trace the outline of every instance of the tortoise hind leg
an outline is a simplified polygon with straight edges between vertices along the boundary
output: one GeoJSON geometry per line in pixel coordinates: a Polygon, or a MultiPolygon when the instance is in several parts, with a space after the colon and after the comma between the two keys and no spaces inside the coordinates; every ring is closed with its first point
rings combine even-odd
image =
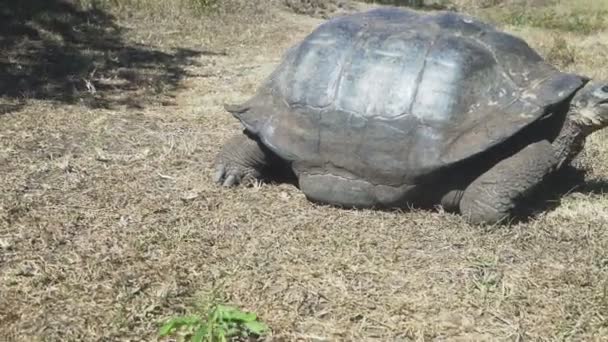
{"type": "Polygon", "coordinates": [[[274,167],[279,167],[280,163],[279,158],[258,140],[247,133],[243,132],[232,137],[226,142],[216,157],[215,164],[215,172],[213,179],[215,183],[228,187],[254,180],[261,180],[272,173],[274,167]]]}
{"type": "Polygon", "coordinates": [[[501,161],[471,183],[465,190],[460,203],[460,211],[471,223],[482,224],[492,224],[507,220],[512,216],[513,210],[520,199],[530,194],[543,179],[556,167],[558,162],[551,144],[547,141],[540,141],[527,146],[515,154],[501,161]]]}

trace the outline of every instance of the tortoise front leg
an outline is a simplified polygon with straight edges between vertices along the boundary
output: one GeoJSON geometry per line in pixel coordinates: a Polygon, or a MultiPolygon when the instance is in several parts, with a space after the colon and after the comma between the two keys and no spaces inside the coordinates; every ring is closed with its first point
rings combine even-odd
{"type": "Polygon", "coordinates": [[[215,162],[215,173],[213,179],[215,183],[228,187],[249,181],[263,178],[270,167],[277,157],[260,142],[256,139],[245,132],[233,136],[227,141],[217,156],[215,162]]]}
{"type": "Polygon", "coordinates": [[[531,193],[534,189],[549,173],[555,169],[558,163],[553,147],[548,141],[540,141],[527,146],[512,156],[501,161],[471,183],[465,190],[460,203],[460,211],[471,223],[480,224],[492,224],[507,220],[512,216],[512,212],[519,200],[531,193]]]}

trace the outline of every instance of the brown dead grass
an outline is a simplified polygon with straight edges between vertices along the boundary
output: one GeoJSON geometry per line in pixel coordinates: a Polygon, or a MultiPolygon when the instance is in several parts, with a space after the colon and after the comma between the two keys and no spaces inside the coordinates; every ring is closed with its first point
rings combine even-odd
{"type": "MultiPolygon", "coordinates": [[[[478,228],[467,225],[460,217],[440,212],[388,212],[346,210],[311,204],[294,186],[271,184],[235,189],[218,188],[210,182],[211,163],[223,142],[240,127],[222,108],[223,102],[238,102],[248,97],[278,62],[283,51],[322,21],[281,11],[226,27],[223,36],[207,36],[214,30],[209,23],[132,15],[120,24],[131,27],[131,39],[153,45],[206,48],[226,53],[202,55],[175,94],[175,106],[152,104],[139,109],[92,109],[84,105],[31,101],[21,109],[0,117],[0,341],[153,341],[159,323],[170,316],[189,312],[196,302],[216,298],[258,313],[273,329],[273,341],[458,340],[571,340],[598,341],[608,339],[608,198],[603,194],[608,176],[608,150],[605,133],[594,134],[581,161],[589,171],[584,183],[569,179],[571,172],[557,181],[579,186],[531,221],[510,226],[478,228]]],[[[566,68],[605,77],[605,31],[585,37],[565,35],[576,57],[566,68]]],[[[543,51],[551,51],[550,31],[508,27],[543,51]]]]}

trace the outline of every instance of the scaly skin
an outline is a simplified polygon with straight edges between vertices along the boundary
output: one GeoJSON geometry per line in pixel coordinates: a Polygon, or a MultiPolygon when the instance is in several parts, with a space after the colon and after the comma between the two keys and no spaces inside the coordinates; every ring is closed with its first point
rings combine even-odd
{"type": "MultiPolygon", "coordinates": [[[[608,125],[608,83],[594,83],[587,85],[574,96],[569,110],[557,136],[529,144],[514,154],[499,161],[492,167],[474,180],[467,186],[451,190],[441,198],[441,204],[451,211],[460,211],[471,223],[492,224],[507,221],[511,218],[517,203],[532,192],[548,175],[569,162],[580,152],[588,135],[608,125]]],[[[231,186],[251,180],[262,179],[272,170],[284,172],[279,158],[255,138],[243,133],[235,136],[226,143],[216,159],[214,181],[225,186],[231,186]]],[[[369,204],[370,199],[361,197],[360,191],[354,191],[360,187],[335,180],[324,186],[319,179],[310,180],[314,183],[303,184],[318,190],[321,198],[332,197],[337,204],[346,203],[369,204]],[[340,190],[339,185],[349,185],[340,190]],[[329,193],[330,187],[335,193],[329,193]]],[[[390,199],[391,191],[381,194],[390,199]]]]}
{"type": "Polygon", "coordinates": [[[509,219],[518,200],[527,195],[551,172],[555,170],[558,162],[552,146],[548,141],[544,140],[529,145],[514,155],[501,161],[470,184],[465,190],[460,203],[460,211],[472,224],[495,224],[509,219]]]}
{"type": "Polygon", "coordinates": [[[215,173],[213,177],[213,181],[218,184],[228,187],[234,186],[240,184],[262,179],[264,175],[264,169],[269,167],[274,157],[271,152],[258,141],[249,136],[245,133],[241,133],[234,136],[227,141],[217,156],[215,163],[215,173]]]}
{"type": "MultiPolygon", "coordinates": [[[[608,123],[608,85],[604,83],[590,83],[578,92],[573,99],[569,111],[558,135],[552,142],[544,140],[528,145],[512,156],[501,161],[471,183],[465,190],[459,203],[460,211],[473,223],[497,223],[509,219],[516,204],[522,198],[530,194],[538,184],[543,181],[548,174],[562,167],[578,155],[583,148],[586,137],[595,131],[605,128],[608,123]]],[[[447,196],[445,200],[449,205],[454,196],[447,196]]]]}

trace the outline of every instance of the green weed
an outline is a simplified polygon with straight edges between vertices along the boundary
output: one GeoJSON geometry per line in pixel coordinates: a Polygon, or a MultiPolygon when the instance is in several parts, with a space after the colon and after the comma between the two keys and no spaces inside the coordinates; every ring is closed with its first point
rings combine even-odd
{"type": "Polygon", "coordinates": [[[199,314],[175,317],[169,320],[160,328],[159,337],[165,337],[170,335],[181,334],[183,340],[194,342],[226,342],[229,338],[238,337],[262,336],[268,332],[269,328],[265,323],[258,321],[258,317],[255,313],[245,312],[231,306],[219,305],[215,305],[206,314],[198,315],[199,314]]]}
{"type": "Polygon", "coordinates": [[[216,11],[218,10],[220,5],[220,1],[218,0],[190,0],[190,4],[193,8],[195,10],[202,13],[216,11]]]}
{"type": "Polygon", "coordinates": [[[77,3],[86,8],[93,7],[106,9],[111,9],[112,8],[120,10],[128,9],[140,11],[145,10],[167,10],[167,8],[171,8],[174,10],[192,10],[199,14],[214,12],[218,10],[226,1],[214,0],[173,0],[169,1],[151,0],[76,0],[77,3]]]}
{"type": "Polygon", "coordinates": [[[584,34],[588,34],[599,31],[605,28],[608,23],[606,20],[608,14],[608,10],[589,11],[578,8],[562,12],[553,7],[549,7],[534,9],[526,8],[518,6],[497,11],[489,16],[501,23],[513,26],[522,27],[532,27],[584,34]]]}

